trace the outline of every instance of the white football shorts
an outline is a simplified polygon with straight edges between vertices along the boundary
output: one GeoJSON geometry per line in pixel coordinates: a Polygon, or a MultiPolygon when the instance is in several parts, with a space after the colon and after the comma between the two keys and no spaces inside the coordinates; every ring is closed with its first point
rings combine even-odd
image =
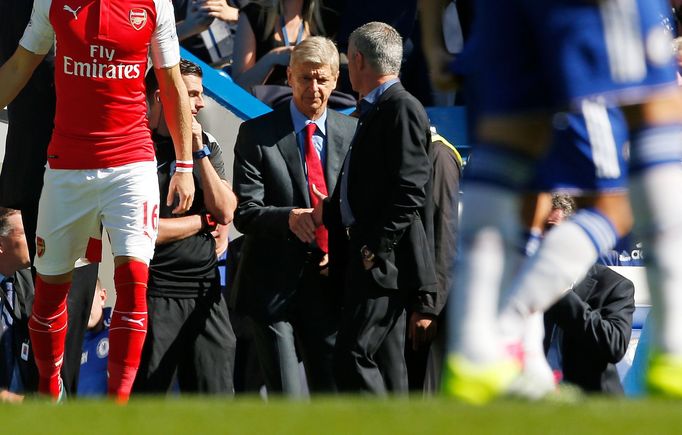
{"type": "Polygon", "coordinates": [[[106,229],[109,236],[114,257],[121,256],[135,257],[148,263],[153,256],[158,227],[159,193],[156,162],[150,161],[129,164],[120,167],[86,170],[59,170],[46,168],[42,193],[40,198],[36,237],[36,257],[34,263],[38,272],[43,275],[59,275],[72,271],[78,258],[86,258],[96,262],[101,255],[102,226],[106,229]]]}

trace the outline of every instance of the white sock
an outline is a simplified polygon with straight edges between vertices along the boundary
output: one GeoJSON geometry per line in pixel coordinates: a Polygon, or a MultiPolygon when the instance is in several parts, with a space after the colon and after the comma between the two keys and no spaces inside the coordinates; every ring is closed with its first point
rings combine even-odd
{"type": "Polygon", "coordinates": [[[529,259],[509,290],[505,292],[500,311],[500,331],[505,342],[519,342],[524,334],[525,321],[532,313],[543,312],[555,302],[575,283],[579,282],[588,270],[596,261],[600,252],[604,252],[615,245],[617,238],[614,227],[606,217],[592,209],[586,209],[580,211],[575,215],[548,232],[535,255],[529,259]]]}
{"type": "Polygon", "coordinates": [[[448,308],[448,352],[461,354],[472,362],[490,362],[498,359],[501,354],[498,337],[497,320],[498,305],[500,289],[509,281],[512,274],[517,268],[521,253],[521,234],[519,222],[520,195],[512,190],[484,183],[472,182],[466,186],[463,192],[463,206],[460,236],[461,247],[456,269],[455,286],[449,299],[448,308]]]}
{"type": "Polygon", "coordinates": [[[644,128],[631,134],[632,143],[630,189],[632,207],[635,218],[635,233],[645,246],[646,256],[647,274],[652,301],[652,319],[656,333],[652,338],[652,349],[673,355],[682,356],[682,256],[678,253],[682,243],[682,149],[682,125],[672,124],[644,128]]]}
{"type": "Polygon", "coordinates": [[[636,176],[631,177],[630,191],[636,223],[635,232],[644,245],[646,252],[647,275],[652,302],[652,314],[657,333],[652,338],[652,348],[664,352],[682,356],[682,257],[679,252],[682,245],[682,164],[655,166],[636,176]]]}

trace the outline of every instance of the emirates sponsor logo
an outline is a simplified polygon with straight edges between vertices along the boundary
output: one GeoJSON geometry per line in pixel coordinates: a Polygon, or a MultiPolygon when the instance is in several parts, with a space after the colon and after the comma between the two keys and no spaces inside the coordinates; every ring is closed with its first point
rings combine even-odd
{"type": "Polygon", "coordinates": [[[129,19],[132,26],[135,30],[141,30],[145,25],[147,21],[147,14],[146,10],[139,8],[134,8],[129,11],[129,19]]]}
{"type": "Polygon", "coordinates": [[[90,52],[91,59],[84,61],[78,60],[68,56],[63,56],[63,73],[66,75],[82,77],[120,80],[123,79],[135,79],[139,78],[144,70],[141,64],[122,63],[114,61],[115,54],[115,50],[99,45],[90,45],[90,52]]]}

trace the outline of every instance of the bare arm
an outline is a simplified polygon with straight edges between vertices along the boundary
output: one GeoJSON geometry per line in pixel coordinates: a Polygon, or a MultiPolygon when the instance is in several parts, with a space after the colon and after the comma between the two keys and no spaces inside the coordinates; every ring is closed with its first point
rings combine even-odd
{"type": "Polygon", "coordinates": [[[180,240],[190,237],[202,231],[203,227],[203,222],[200,215],[190,215],[176,218],[163,218],[159,219],[159,228],[156,243],[157,245],[161,245],[180,240]]]}
{"type": "Polygon", "coordinates": [[[432,81],[435,87],[441,90],[447,90],[454,89],[456,85],[455,79],[452,74],[448,71],[448,65],[453,57],[446,49],[443,38],[442,16],[449,0],[419,0],[422,40],[422,46],[432,81]]]}
{"type": "Polygon", "coordinates": [[[0,108],[3,108],[13,101],[26,84],[39,64],[45,56],[33,53],[19,45],[14,54],[0,68],[0,103],[0,108]]]}
{"type": "Polygon", "coordinates": [[[293,47],[279,47],[272,50],[256,61],[256,38],[246,15],[242,13],[239,17],[237,31],[235,38],[235,44],[232,69],[232,74],[234,81],[249,92],[253,86],[264,83],[270,73],[275,65],[288,65],[289,61],[289,57],[293,47]]]}
{"type": "MultiPolygon", "coordinates": [[[[237,204],[237,199],[226,180],[221,179],[209,158],[202,158],[195,162],[199,169],[202,182],[203,196],[204,204],[207,210],[219,224],[226,225],[232,221],[237,204]]],[[[198,151],[202,149],[204,145],[202,138],[202,127],[194,117],[192,127],[193,139],[192,141],[193,151],[198,151]]]]}
{"type": "MultiPolygon", "coordinates": [[[[169,68],[154,68],[159,85],[160,96],[164,109],[165,120],[174,143],[176,160],[192,161],[191,134],[192,116],[187,91],[180,73],[179,64],[169,68]]],[[[176,194],[179,198],[178,206],[172,212],[177,214],[186,212],[192,205],[194,193],[194,184],[191,172],[180,172],[176,171],[171,180],[167,200],[167,205],[171,205],[176,194]]]]}

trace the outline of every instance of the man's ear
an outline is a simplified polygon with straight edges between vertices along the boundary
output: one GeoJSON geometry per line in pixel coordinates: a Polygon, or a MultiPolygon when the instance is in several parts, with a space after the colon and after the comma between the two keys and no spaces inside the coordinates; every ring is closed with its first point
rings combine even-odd
{"type": "Polygon", "coordinates": [[[154,100],[158,103],[160,103],[161,102],[160,97],[160,91],[158,88],[154,93],[154,100]]]}
{"type": "Polygon", "coordinates": [[[289,66],[287,66],[287,82],[290,83],[292,82],[292,74],[291,67],[289,66]]]}

